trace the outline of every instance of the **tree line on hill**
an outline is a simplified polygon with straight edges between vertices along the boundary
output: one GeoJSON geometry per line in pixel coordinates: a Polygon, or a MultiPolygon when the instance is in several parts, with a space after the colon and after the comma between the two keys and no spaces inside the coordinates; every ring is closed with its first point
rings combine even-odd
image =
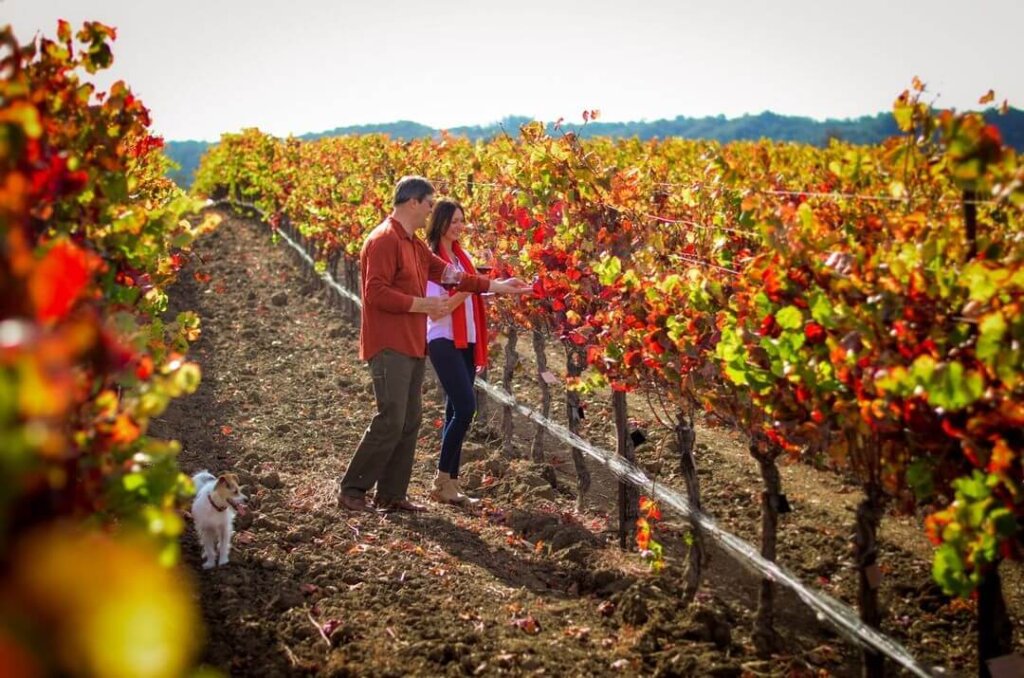
{"type": "MultiPolygon", "coordinates": [[[[574,129],[583,138],[602,136],[617,138],[636,137],[642,139],[674,137],[715,140],[722,142],[767,139],[824,146],[833,138],[856,144],[874,144],[899,133],[893,116],[889,113],[839,120],[831,119],[820,121],[805,117],[781,115],[767,111],[759,114],[728,118],[722,115],[697,118],[678,116],[673,119],[631,122],[591,122],[584,126],[564,125],[564,129],[574,129]]],[[[440,136],[441,130],[411,121],[399,121],[389,123],[347,126],[299,136],[304,140],[347,135],[381,133],[403,140],[440,136]]],[[[200,159],[212,142],[190,141],[167,141],[166,153],[179,167],[170,173],[171,178],[184,187],[190,185],[200,159]]],[[[487,139],[505,133],[515,135],[520,125],[532,121],[530,117],[510,116],[499,122],[481,126],[464,126],[447,129],[450,134],[475,139],[487,139]]],[[[1024,152],[1024,110],[1011,108],[1005,115],[990,111],[986,116],[1000,128],[1006,144],[1024,152]]]]}

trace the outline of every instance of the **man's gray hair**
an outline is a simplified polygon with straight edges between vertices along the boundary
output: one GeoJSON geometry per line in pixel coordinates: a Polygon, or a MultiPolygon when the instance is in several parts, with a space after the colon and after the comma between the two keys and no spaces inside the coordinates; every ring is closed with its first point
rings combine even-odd
{"type": "Polygon", "coordinates": [[[420,201],[424,200],[426,197],[435,193],[434,187],[429,180],[421,176],[410,175],[401,177],[395,187],[393,205],[397,206],[413,199],[420,201]]]}

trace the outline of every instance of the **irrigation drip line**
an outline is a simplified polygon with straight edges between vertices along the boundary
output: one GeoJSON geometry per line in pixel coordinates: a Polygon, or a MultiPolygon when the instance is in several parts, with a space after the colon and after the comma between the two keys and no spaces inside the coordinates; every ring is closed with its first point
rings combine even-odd
{"type": "Polygon", "coordinates": [[[726,551],[751,570],[793,591],[803,602],[816,611],[818,619],[832,623],[845,637],[859,645],[867,645],[892,659],[914,674],[925,678],[933,675],[915,659],[901,644],[862,622],[853,609],[841,602],[803,584],[796,575],[778,564],[764,558],[753,545],[721,528],[710,516],[693,508],[686,496],[673,488],[657,484],[635,465],[614,453],[597,447],[576,435],[563,426],[518,403],[512,395],[477,377],[475,385],[501,404],[509,406],[527,418],[544,427],[549,433],[605,466],[617,477],[647,491],[664,504],[672,507],[707,534],[726,551]]]}
{"type": "MultiPolygon", "coordinates": [[[[517,402],[513,395],[478,377],[474,384],[500,404],[510,407],[526,418],[545,428],[553,436],[606,467],[618,478],[631,483],[672,508],[708,535],[724,550],[753,572],[791,590],[809,607],[814,610],[819,620],[829,622],[849,640],[861,646],[868,646],[888,657],[916,676],[930,678],[935,675],[916,660],[902,644],[862,622],[854,609],[824,593],[810,588],[788,569],[763,557],[754,546],[719,526],[711,516],[694,508],[684,494],[670,487],[658,484],[641,469],[613,452],[602,449],[573,433],[564,426],[517,402]]],[[[319,275],[330,287],[361,307],[361,299],[338,283],[327,271],[319,275]]],[[[280,228],[276,232],[315,272],[315,263],[306,251],[280,228]]],[[[225,200],[208,202],[208,207],[225,204],[255,211],[266,221],[266,213],[254,204],[225,200]]]]}

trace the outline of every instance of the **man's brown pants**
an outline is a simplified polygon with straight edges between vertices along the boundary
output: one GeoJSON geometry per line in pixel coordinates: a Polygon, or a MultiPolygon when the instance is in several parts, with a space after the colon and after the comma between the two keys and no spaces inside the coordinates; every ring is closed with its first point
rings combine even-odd
{"type": "Polygon", "coordinates": [[[384,502],[405,499],[413,467],[415,450],[422,416],[422,387],[426,359],[410,357],[390,349],[383,349],[369,360],[377,412],[363,436],[341,481],[341,494],[354,497],[362,497],[376,484],[376,502],[384,502]]]}

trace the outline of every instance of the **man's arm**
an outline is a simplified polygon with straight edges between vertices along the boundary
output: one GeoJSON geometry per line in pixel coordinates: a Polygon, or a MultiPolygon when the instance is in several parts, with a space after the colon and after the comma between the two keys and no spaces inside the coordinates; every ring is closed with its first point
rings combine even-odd
{"type": "Polygon", "coordinates": [[[369,306],[391,313],[403,313],[411,311],[415,298],[395,288],[393,284],[397,271],[398,258],[400,254],[393,240],[389,238],[376,238],[367,244],[365,254],[365,297],[363,301],[369,306]]]}
{"type": "Polygon", "coordinates": [[[365,255],[366,261],[365,297],[363,301],[369,306],[391,313],[443,313],[448,306],[441,298],[414,297],[397,289],[392,285],[397,271],[397,264],[400,253],[395,241],[389,238],[377,238],[367,244],[365,255]]]}

